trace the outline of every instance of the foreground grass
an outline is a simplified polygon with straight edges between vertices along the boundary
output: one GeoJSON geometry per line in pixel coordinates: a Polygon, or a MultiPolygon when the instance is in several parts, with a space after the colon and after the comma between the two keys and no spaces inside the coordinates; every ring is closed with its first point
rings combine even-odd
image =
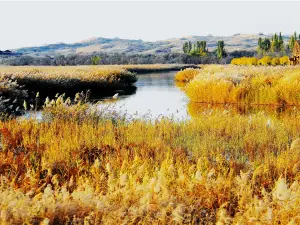
{"type": "Polygon", "coordinates": [[[299,224],[300,206],[300,140],[290,143],[300,136],[300,111],[278,118],[262,113],[256,113],[249,115],[241,115],[228,111],[205,111],[191,121],[176,123],[168,119],[152,122],[137,120],[128,121],[110,111],[95,112],[86,105],[69,106],[68,102],[59,97],[56,101],[47,102],[44,121],[28,120],[11,120],[0,123],[1,131],[0,170],[1,177],[0,190],[1,224],[27,223],[33,224],[182,224],[299,224]]]}
{"type": "Polygon", "coordinates": [[[300,105],[300,84],[300,67],[254,67],[248,66],[217,66],[213,65],[204,67],[204,69],[199,71],[198,75],[186,86],[186,93],[192,102],[217,103],[231,103],[254,104],[283,105],[300,105]]]}

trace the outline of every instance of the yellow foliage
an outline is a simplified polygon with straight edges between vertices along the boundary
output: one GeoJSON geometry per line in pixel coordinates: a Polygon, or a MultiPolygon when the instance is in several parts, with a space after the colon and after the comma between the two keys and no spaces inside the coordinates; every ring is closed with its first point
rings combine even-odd
{"type": "Polygon", "coordinates": [[[271,65],[272,58],[269,56],[265,56],[259,60],[258,61],[258,65],[263,65],[264,66],[271,65]]]}
{"type": "Polygon", "coordinates": [[[244,224],[262,221],[266,224],[295,224],[299,223],[300,206],[300,186],[298,182],[300,174],[294,167],[300,160],[300,152],[295,147],[295,141],[289,150],[290,139],[296,140],[300,133],[300,112],[296,109],[293,113],[278,117],[262,113],[253,113],[249,115],[238,114],[229,110],[213,110],[203,111],[197,118],[178,123],[168,119],[158,120],[153,123],[140,120],[125,121],[118,118],[105,117],[105,112],[99,115],[86,105],[69,106],[61,102],[48,107],[44,113],[46,120],[10,120],[0,123],[1,144],[0,159],[1,180],[0,185],[0,223],[5,224],[67,224],[122,224],[127,223],[154,224],[193,223],[197,221],[203,224],[244,224]]]}
{"type": "Polygon", "coordinates": [[[257,65],[258,59],[254,57],[242,57],[240,58],[236,58],[232,59],[231,64],[236,65],[257,65]]]}
{"type": "Polygon", "coordinates": [[[269,56],[266,56],[260,59],[259,59],[255,57],[249,57],[233,58],[231,62],[232,65],[246,65],[250,66],[255,65],[253,66],[260,65],[264,66],[271,65],[275,66],[280,65],[288,65],[289,63],[289,58],[288,56],[284,56],[280,58],[275,57],[273,58],[269,56]]]}
{"type": "Polygon", "coordinates": [[[179,82],[189,82],[191,80],[199,73],[200,69],[196,69],[188,68],[183,70],[182,70],[176,73],[175,77],[174,79],[179,82]]]}
{"type": "Polygon", "coordinates": [[[192,102],[217,103],[234,103],[257,104],[294,105],[300,105],[300,84],[300,67],[257,67],[253,66],[249,68],[248,66],[243,67],[237,66],[224,66],[222,72],[212,72],[202,71],[187,85],[185,89],[188,96],[192,102]]]}
{"type": "Polygon", "coordinates": [[[289,57],[288,56],[284,56],[280,58],[280,65],[289,65],[290,61],[289,63],[289,57]]]}
{"type": "Polygon", "coordinates": [[[273,59],[272,57],[271,64],[271,65],[275,66],[280,65],[280,58],[274,57],[273,59]]]}

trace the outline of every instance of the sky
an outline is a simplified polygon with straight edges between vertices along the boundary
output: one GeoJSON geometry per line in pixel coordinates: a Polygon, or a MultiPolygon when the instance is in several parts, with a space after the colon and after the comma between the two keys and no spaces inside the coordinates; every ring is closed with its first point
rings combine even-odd
{"type": "Polygon", "coordinates": [[[172,38],[194,35],[200,36],[210,34],[217,36],[229,36],[237,33],[248,34],[263,32],[264,33],[272,33],[280,31],[284,34],[290,34],[296,31],[300,32],[300,23],[299,16],[300,2],[248,2],[244,1],[240,2],[213,1],[207,2],[174,2],[170,1],[162,2],[148,2],[144,1],[138,2],[115,1],[105,2],[74,2],[70,1],[62,2],[27,2],[23,1],[15,2],[6,2],[0,1],[0,8],[0,46],[1,50],[63,42],[72,43],[95,37],[138,39],[149,41],[154,41],[172,38]]]}

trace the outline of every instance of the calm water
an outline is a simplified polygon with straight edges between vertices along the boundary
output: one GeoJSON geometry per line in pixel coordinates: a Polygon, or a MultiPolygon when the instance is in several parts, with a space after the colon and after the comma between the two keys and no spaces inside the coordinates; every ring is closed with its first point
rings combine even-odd
{"type": "MultiPolygon", "coordinates": [[[[127,118],[141,118],[152,119],[160,118],[164,116],[171,118],[171,117],[175,120],[183,120],[194,117],[198,114],[208,110],[232,110],[240,114],[245,114],[262,111],[278,115],[285,113],[293,113],[293,108],[269,107],[263,106],[253,107],[249,107],[233,105],[229,105],[191,104],[188,105],[188,99],[183,91],[175,85],[174,78],[176,71],[170,72],[158,72],[138,75],[138,80],[135,86],[134,91],[130,91],[125,92],[119,91],[119,97],[115,100],[111,97],[105,98],[105,99],[97,97],[97,93],[93,96],[91,100],[99,100],[103,103],[98,106],[100,107],[109,108],[108,112],[114,111],[121,115],[126,115],[127,118]],[[188,113],[189,109],[190,116],[188,113]]],[[[42,112],[32,113],[34,112],[28,112],[20,118],[28,118],[33,116],[38,119],[42,119],[42,112]]]]}
{"type": "MultiPolygon", "coordinates": [[[[111,108],[122,115],[126,114],[127,117],[154,119],[164,116],[171,117],[177,120],[189,118],[187,108],[188,99],[180,88],[175,85],[174,78],[176,71],[169,72],[158,72],[138,75],[138,80],[135,85],[137,88],[135,92],[128,94],[124,94],[121,90],[116,101],[111,97],[103,99],[92,98],[92,100],[99,100],[104,103],[98,107],[107,107],[111,108]]],[[[28,118],[34,116],[39,119],[42,119],[42,113],[40,112],[34,113],[29,111],[22,117],[28,118]]]]}
{"type": "Polygon", "coordinates": [[[112,103],[106,103],[112,105],[116,111],[122,114],[132,115],[140,117],[145,117],[154,119],[160,117],[165,116],[172,117],[175,119],[184,119],[188,117],[187,108],[188,99],[180,88],[175,85],[174,78],[176,72],[172,71],[173,72],[153,73],[138,75],[138,80],[136,84],[137,89],[135,94],[129,95],[119,95],[118,100],[112,103]]]}

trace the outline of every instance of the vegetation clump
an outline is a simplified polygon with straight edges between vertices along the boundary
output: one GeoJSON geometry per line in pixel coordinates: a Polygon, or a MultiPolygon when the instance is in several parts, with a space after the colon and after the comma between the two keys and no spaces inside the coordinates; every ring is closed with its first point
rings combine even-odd
{"type": "Polygon", "coordinates": [[[233,66],[230,65],[221,67],[207,66],[206,69],[199,71],[199,74],[186,86],[186,93],[192,102],[219,103],[257,104],[280,105],[300,105],[299,86],[300,79],[299,72],[299,67],[251,67],[247,66],[243,67],[233,66]]]}
{"type": "Polygon", "coordinates": [[[28,96],[28,94],[26,90],[24,90],[22,86],[18,85],[16,81],[11,79],[11,78],[4,76],[0,76],[0,119],[6,118],[7,113],[8,114],[13,115],[18,115],[20,114],[22,110],[20,106],[22,105],[24,101],[28,96]]]}
{"type": "Polygon", "coordinates": [[[200,71],[200,69],[196,69],[189,68],[182,70],[176,73],[175,78],[174,76],[175,81],[182,82],[188,82],[193,79],[194,79],[194,78],[200,71]]]}
{"type": "Polygon", "coordinates": [[[99,88],[107,86],[118,86],[131,85],[137,81],[137,77],[132,73],[121,68],[105,66],[92,66],[82,66],[76,67],[69,66],[71,67],[0,67],[0,75],[8,77],[14,77],[20,85],[26,85],[26,87],[37,87],[70,89],[80,87],[88,88],[90,87],[94,88],[98,87],[99,88]]]}
{"type": "Polygon", "coordinates": [[[240,65],[257,66],[266,66],[273,65],[271,66],[285,65],[289,65],[290,63],[289,57],[288,56],[276,57],[265,56],[261,58],[260,59],[255,57],[248,57],[234,58],[231,60],[231,64],[234,65],[240,65]]]}

